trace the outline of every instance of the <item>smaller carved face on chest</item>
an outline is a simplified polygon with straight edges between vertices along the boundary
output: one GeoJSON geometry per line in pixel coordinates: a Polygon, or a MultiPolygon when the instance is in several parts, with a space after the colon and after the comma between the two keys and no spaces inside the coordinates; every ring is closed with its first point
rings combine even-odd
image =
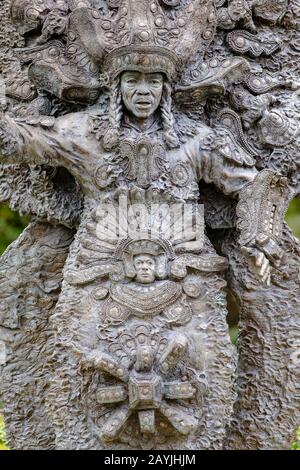
{"type": "Polygon", "coordinates": [[[127,278],[139,284],[152,284],[157,280],[166,278],[167,274],[167,258],[166,253],[164,253],[160,244],[149,240],[136,240],[131,243],[123,253],[124,272],[126,273],[127,278]]]}
{"type": "Polygon", "coordinates": [[[135,281],[142,284],[149,284],[154,282],[156,278],[156,263],[154,257],[148,254],[134,255],[133,262],[134,268],[136,272],[136,276],[135,281]]]}

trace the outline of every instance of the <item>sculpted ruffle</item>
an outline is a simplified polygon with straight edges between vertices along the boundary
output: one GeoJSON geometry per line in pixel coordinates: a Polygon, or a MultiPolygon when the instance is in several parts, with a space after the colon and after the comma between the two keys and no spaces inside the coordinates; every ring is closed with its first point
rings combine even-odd
{"type": "Polygon", "coordinates": [[[221,191],[226,195],[234,198],[238,196],[245,186],[253,181],[257,175],[257,171],[253,157],[242,147],[228,131],[222,128],[217,128],[210,131],[200,143],[200,157],[201,173],[200,178],[209,184],[213,183],[221,191]]]}
{"type": "Polygon", "coordinates": [[[240,166],[253,167],[255,166],[255,159],[239,144],[234,137],[229,131],[225,129],[220,127],[214,131],[213,139],[213,143],[210,148],[217,150],[225,159],[230,161],[240,166]]]}
{"type": "Polygon", "coordinates": [[[6,116],[0,115],[0,153],[1,157],[9,157],[17,154],[20,147],[20,143],[18,139],[13,132],[13,128],[10,123],[10,119],[6,116]]]}

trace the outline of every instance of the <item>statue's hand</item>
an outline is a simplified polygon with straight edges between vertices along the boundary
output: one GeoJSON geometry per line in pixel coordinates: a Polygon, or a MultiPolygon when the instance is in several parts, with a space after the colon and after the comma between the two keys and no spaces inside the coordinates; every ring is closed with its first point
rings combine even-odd
{"type": "Polygon", "coordinates": [[[271,281],[271,267],[272,265],[279,268],[282,263],[284,256],[284,252],[273,240],[269,239],[266,243],[257,243],[257,245],[248,247],[246,246],[242,247],[241,250],[248,262],[249,267],[259,280],[262,284],[270,285],[271,281]]]}
{"type": "Polygon", "coordinates": [[[254,274],[261,283],[269,286],[271,282],[271,266],[269,260],[263,252],[256,248],[250,247],[242,247],[241,251],[247,259],[249,267],[254,274]]]}

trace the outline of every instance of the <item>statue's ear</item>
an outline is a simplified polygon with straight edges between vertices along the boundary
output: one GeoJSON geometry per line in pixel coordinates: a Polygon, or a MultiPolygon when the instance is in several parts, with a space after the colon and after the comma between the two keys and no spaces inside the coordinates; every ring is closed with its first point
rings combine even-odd
{"type": "Polygon", "coordinates": [[[156,275],[158,279],[164,279],[166,278],[168,273],[167,270],[167,260],[165,255],[160,255],[156,257],[156,275]]]}

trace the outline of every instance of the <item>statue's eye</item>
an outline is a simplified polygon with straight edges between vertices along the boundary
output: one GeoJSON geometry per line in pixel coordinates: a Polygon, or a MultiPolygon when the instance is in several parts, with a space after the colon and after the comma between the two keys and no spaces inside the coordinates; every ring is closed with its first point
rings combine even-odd
{"type": "Polygon", "coordinates": [[[136,84],[136,80],[132,78],[133,79],[127,79],[127,83],[130,85],[132,85],[136,84]]]}

